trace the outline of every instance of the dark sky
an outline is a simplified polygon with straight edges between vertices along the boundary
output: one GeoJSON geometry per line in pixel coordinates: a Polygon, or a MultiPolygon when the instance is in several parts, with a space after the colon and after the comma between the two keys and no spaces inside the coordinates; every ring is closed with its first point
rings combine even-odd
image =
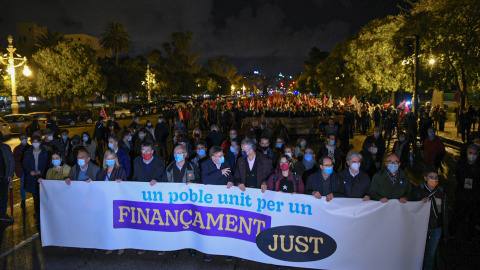
{"type": "Polygon", "coordinates": [[[232,0],[119,0],[106,1],[98,0],[0,0],[0,46],[4,48],[7,44],[6,37],[10,34],[17,36],[16,24],[20,22],[34,22],[65,34],[83,33],[99,37],[107,22],[118,21],[126,25],[133,40],[133,46],[130,56],[146,55],[155,48],[161,48],[162,42],[169,42],[171,33],[181,31],[191,31],[195,33],[192,49],[201,55],[202,64],[208,59],[224,56],[236,65],[241,73],[256,70],[260,70],[268,75],[275,75],[281,72],[285,75],[294,75],[302,70],[303,61],[307,60],[310,49],[315,46],[322,50],[330,51],[333,46],[350,34],[354,33],[371,20],[399,13],[398,4],[403,4],[403,0],[294,0],[288,1],[232,0]]]}

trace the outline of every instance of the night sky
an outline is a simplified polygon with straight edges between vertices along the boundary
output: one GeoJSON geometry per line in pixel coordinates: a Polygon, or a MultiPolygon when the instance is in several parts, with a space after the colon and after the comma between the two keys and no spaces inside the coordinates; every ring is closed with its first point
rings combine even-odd
{"type": "Polygon", "coordinates": [[[146,55],[155,48],[161,48],[162,43],[171,41],[170,36],[173,32],[193,31],[195,35],[192,45],[193,51],[200,54],[202,63],[209,59],[224,56],[236,65],[241,73],[259,70],[268,75],[275,75],[281,72],[285,75],[294,75],[302,70],[302,63],[308,59],[308,53],[314,45],[321,50],[330,51],[334,45],[358,30],[371,20],[399,13],[398,5],[406,6],[401,0],[302,0],[280,1],[242,0],[233,1],[219,0],[150,0],[117,0],[113,1],[89,0],[0,0],[0,47],[6,47],[8,33],[17,38],[16,24],[22,22],[34,22],[65,34],[75,34],[82,33],[99,37],[108,21],[117,21],[126,25],[133,42],[129,56],[146,55]]]}

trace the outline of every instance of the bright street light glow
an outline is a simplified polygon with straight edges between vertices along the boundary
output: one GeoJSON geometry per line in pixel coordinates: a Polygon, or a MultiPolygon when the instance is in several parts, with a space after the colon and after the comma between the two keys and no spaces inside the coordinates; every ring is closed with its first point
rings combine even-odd
{"type": "Polygon", "coordinates": [[[434,60],[433,58],[429,60],[429,64],[431,65],[435,64],[435,58],[434,60]]]}
{"type": "Polygon", "coordinates": [[[30,76],[31,74],[31,72],[27,65],[24,66],[23,74],[26,76],[30,76]]]}

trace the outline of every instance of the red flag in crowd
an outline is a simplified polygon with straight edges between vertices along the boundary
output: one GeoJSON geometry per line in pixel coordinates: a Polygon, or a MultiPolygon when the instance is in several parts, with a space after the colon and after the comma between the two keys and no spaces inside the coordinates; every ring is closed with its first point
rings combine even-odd
{"type": "Polygon", "coordinates": [[[392,103],[390,102],[388,103],[386,103],[382,105],[385,109],[386,108],[390,107],[392,103]]]}
{"type": "Polygon", "coordinates": [[[407,100],[403,100],[403,101],[397,108],[397,109],[401,108],[405,105],[406,101],[407,100]]]}
{"type": "Polygon", "coordinates": [[[351,96],[349,95],[348,103],[352,102],[351,101],[351,96]]]}
{"type": "Polygon", "coordinates": [[[328,101],[328,100],[325,94],[323,100],[323,105],[326,105],[328,101]]]}
{"type": "Polygon", "coordinates": [[[103,106],[102,106],[100,110],[100,116],[101,116],[105,119],[107,119],[107,116],[103,106]]]}

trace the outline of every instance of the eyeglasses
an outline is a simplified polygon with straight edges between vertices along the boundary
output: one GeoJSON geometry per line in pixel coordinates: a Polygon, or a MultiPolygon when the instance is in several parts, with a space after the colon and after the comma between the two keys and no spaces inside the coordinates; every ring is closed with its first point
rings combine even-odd
{"type": "Polygon", "coordinates": [[[393,161],[389,160],[388,162],[387,160],[387,164],[393,164],[397,165],[401,163],[398,161],[393,161]]]}

